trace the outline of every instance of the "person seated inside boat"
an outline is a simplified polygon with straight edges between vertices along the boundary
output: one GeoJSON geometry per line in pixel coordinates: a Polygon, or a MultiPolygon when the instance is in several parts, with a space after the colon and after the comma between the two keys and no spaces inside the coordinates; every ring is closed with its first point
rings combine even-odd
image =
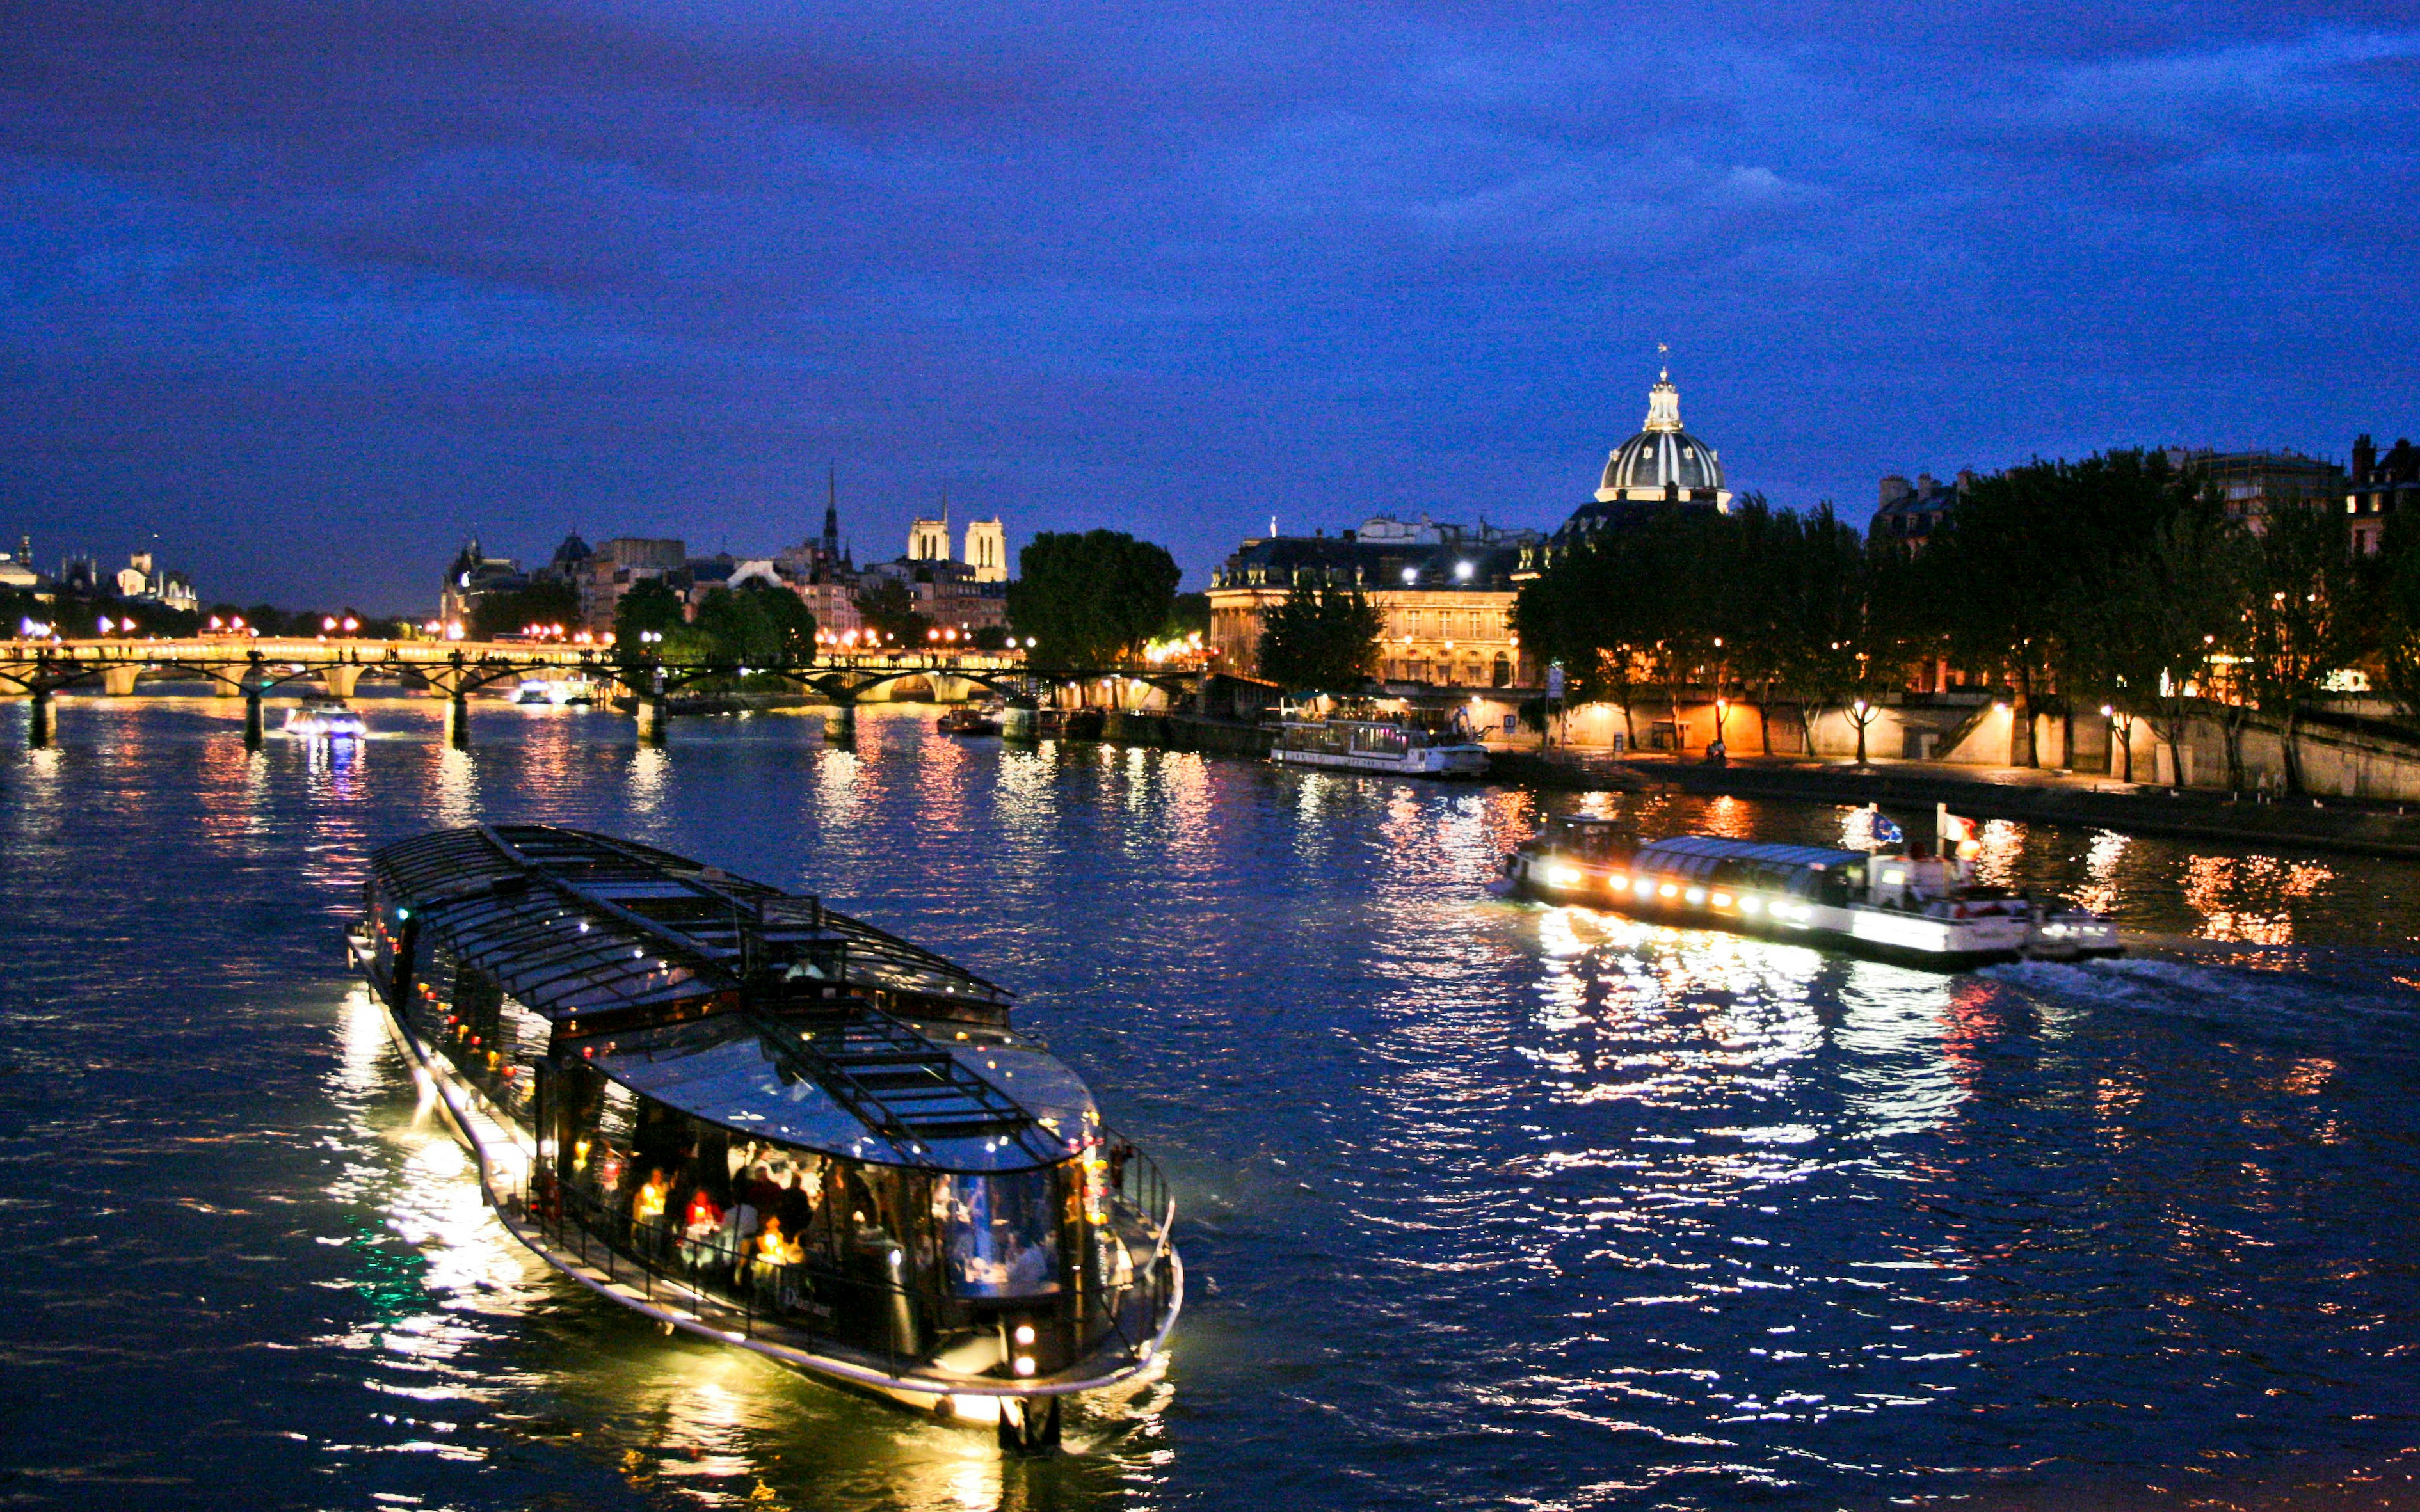
{"type": "Polygon", "coordinates": [[[779,1217],[768,1217],[750,1246],[749,1253],[742,1265],[743,1278],[775,1305],[796,1305],[802,1277],[797,1269],[804,1259],[802,1245],[784,1233],[779,1217]]]}
{"type": "Polygon", "coordinates": [[[633,1195],[631,1202],[631,1218],[638,1242],[644,1247],[652,1247],[660,1243],[664,1227],[664,1216],[670,1196],[670,1183],[662,1168],[653,1168],[633,1195]]]}
{"type": "Polygon", "coordinates": [[[713,1264],[722,1252],[721,1242],[724,1214],[706,1186],[700,1183],[690,1195],[685,1211],[680,1253],[684,1261],[694,1268],[713,1264]]]}

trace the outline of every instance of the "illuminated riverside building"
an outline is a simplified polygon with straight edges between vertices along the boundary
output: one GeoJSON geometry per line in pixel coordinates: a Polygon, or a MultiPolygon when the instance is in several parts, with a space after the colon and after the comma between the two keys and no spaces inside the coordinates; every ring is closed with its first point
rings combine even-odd
{"type": "Polygon", "coordinates": [[[1255,676],[1264,615],[1300,588],[1325,586],[1357,592],[1385,618],[1381,679],[1461,687],[1503,687],[1525,682],[1510,617],[1518,591],[1513,579],[1523,550],[1543,539],[1536,531],[1504,531],[1482,523],[1474,529],[1435,522],[1424,515],[1412,523],[1379,515],[1337,536],[1274,536],[1249,540],[1214,572],[1210,588],[1211,640],[1221,671],[1255,676]]]}
{"type": "Polygon", "coordinates": [[[1471,689],[1538,686],[1543,671],[1524,662],[1511,618],[1521,584],[1542,574],[1561,554],[1606,530],[1621,528],[1657,510],[1676,507],[1727,512],[1732,500],[1717,451],[1681,424],[1678,390],[1666,372],[1652,388],[1643,428],[1609,452],[1595,492],[1554,532],[1435,523],[1425,515],[1409,524],[1382,514],[1335,536],[1272,536],[1249,540],[1214,573],[1210,588],[1211,639],[1221,670],[1253,676],[1265,612],[1299,588],[1325,585],[1359,592],[1385,617],[1381,680],[1471,689]]]}

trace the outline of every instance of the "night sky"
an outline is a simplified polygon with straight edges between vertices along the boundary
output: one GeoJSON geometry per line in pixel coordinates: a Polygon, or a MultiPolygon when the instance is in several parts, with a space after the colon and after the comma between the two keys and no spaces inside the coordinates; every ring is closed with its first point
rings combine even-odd
{"type": "Polygon", "coordinates": [[[474,525],[489,548],[542,558],[569,527],[765,553],[814,529],[833,458],[858,555],[894,556],[919,506],[1004,514],[1012,535],[1106,524],[1169,543],[1193,585],[1245,533],[1346,526],[1380,509],[1546,527],[1590,495],[1606,451],[1637,428],[1664,341],[1689,427],[1721,451],[1732,487],[1866,515],[1879,477],[2149,443],[2287,446],[2343,458],[2356,432],[2420,432],[2420,8],[2404,3],[1898,6],[1001,6],[222,1],[116,6],[30,1],[0,11],[0,537],[117,560],[153,534],[206,597],[427,609],[445,559],[474,525]]]}

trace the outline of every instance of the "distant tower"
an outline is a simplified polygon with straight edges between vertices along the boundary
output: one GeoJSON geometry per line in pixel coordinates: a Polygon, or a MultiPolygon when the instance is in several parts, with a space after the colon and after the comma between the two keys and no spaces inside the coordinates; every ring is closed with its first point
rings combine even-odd
{"type": "Polygon", "coordinates": [[[909,534],[908,557],[915,561],[946,561],[950,559],[949,531],[946,520],[920,518],[912,523],[909,534]]]}
{"type": "Polygon", "coordinates": [[[836,462],[831,465],[828,477],[828,502],[823,523],[821,548],[823,556],[828,563],[837,563],[841,556],[840,538],[836,506],[836,462]]]}
{"type": "Polygon", "coordinates": [[[939,519],[918,518],[910,525],[908,557],[914,561],[947,561],[951,559],[946,487],[944,484],[939,519]]]}
{"type": "Polygon", "coordinates": [[[965,532],[963,562],[974,568],[974,580],[979,583],[1004,581],[1009,577],[1006,563],[1004,526],[997,516],[990,519],[969,522],[965,532]]]}

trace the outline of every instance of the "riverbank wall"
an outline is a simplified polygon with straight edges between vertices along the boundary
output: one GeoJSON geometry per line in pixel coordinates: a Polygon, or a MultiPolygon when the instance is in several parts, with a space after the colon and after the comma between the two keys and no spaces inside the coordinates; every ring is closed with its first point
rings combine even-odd
{"type": "Polygon", "coordinates": [[[1925,770],[1732,764],[1720,767],[1680,762],[1566,762],[1523,755],[1498,757],[1491,776],[1498,781],[1548,791],[1675,791],[1775,800],[1879,806],[1916,836],[1930,837],[1932,809],[1941,803],[1963,817],[2057,824],[2134,834],[2307,851],[2420,859],[2420,813],[2405,814],[2384,807],[2334,805],[2305,797],[2267,802],[2149,788],[2112,789],[2078,783],[1998,782],[1925,770]]]}
{"type": "Polygon", "coordinates": [[[1275,733],[1270,727],[1175,713],[1113,710],[1107,713],[1102,738],[1114,743],[1255,759],[1266,758],[1275,733]]]}

